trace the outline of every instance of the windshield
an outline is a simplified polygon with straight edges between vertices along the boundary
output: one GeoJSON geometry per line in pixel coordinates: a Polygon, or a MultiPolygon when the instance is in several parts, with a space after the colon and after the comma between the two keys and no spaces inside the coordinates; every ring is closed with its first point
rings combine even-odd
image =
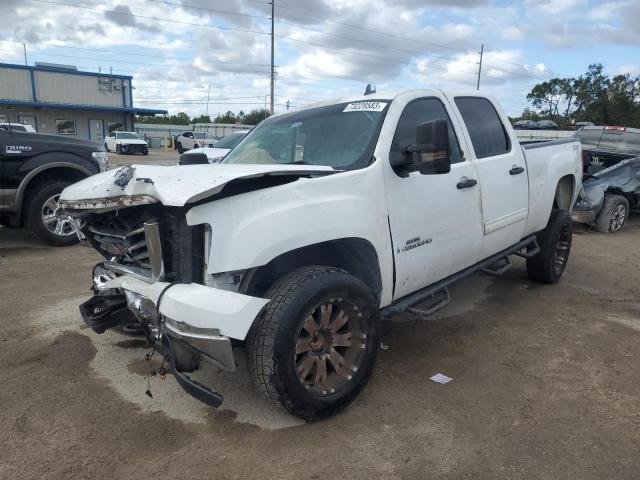
{"type": "Polygon", "coordinates": [[[233,133],[226,136],[217,142],[215,146],[216,148],[231,149],[235,147],[246,134],[246,132],[236,132],[238,133],[233,133]]]}
{"type": "Polygon", "coordinates": [[[265,164],[300,164],[329,166],[339,169],[354,169],[366,167],[370,162],[378,132],[382,123],[388,102],[372,100],[338,104],[301,111],[270,118],[266,120],[257,127],[224,159],[222,163],[265,164]]]}
{"type": "Polygon", "coordinates": [[[117,133],[117,138],[122,139],[139,139],[139,137],[136,133],[130,132],[124,132],[120,133],[117,133]]]}
{"type": "Polygon", "coordinates": [[[208,138],[206,133],[204,132],[196,132],[195,134],[194,132],[195,138],[202,139],[208,138]]]}

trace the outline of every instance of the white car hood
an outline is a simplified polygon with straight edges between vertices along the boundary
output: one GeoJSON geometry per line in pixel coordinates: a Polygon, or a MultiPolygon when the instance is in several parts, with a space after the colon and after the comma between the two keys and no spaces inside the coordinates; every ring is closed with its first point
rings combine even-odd
{"type": "Polygon", "coordinates": [[[221,191],[225,184],[240,178],[253,178],[271,175],[294,175],[299,176],[332,174],[336,172],[333,168],[326,166],[292,165],[216,164],[211,165],[156,166],[150,165],[134,165],[122,167],[89,177],[66,188],[60,196],[60,205],[63,209],[78,210],[92,210],[125,206],[137,203],[151,203],[155,200],[166,206],[183,206],[211,196],[221,191]]]}
{"type": "Polygon", "coordinates": [[[147,145],[147,142],[141,139],[117,139],[116,143],[120,144],[129,145],[147,145]]]}
{"type": "Polygon", "coordinates": [[[185,153],[185,155],[194,154],[199,154],[204,153],[207,157],[209,161],[217,160],[227,155],[226,154],[232,149],[217,148],[213,147],[200,147],[202,148],[192,149],[185,153]]]}

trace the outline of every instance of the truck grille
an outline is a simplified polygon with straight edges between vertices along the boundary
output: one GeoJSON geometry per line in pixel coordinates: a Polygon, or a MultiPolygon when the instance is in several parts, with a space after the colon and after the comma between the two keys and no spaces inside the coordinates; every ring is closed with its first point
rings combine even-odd
{"type": "Polygon", "coordinates": [[[83,230],[88,242],[111,264],[122,272],[132,273],[141,278],[152,279],[154,254],[153,245],[158,242],[150,242],[145,233],[145,224],[158,223],[160,230],[160,249],[162,253],[163,280],[167,282],[204,283],[204,230],[202,226],[187,226],[184,211],[174,211],[152,207],[133,207],[114,212],[90,215],[86,219],[86,224],[83,230]]]}
{"type": "Polygon", "coordinates": [[[113,262],[128,267],[132,267],[151,274],[151,266],[148,247],[144,227],[144,223],[150,219],[129,217],[125,215],[103,214],[94,216],[93,222],[86,227],[85,234],[93,246],[106,258],[113,262]]]}

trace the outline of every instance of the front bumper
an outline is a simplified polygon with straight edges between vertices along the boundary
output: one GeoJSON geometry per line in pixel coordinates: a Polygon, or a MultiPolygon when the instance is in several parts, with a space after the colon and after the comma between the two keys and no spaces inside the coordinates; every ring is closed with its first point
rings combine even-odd
{"type": "Polygon", "coordinates": [[[94,272],[94,291],[96,295],[80,308],[85,323],[98,333],[117,324],[116,318],[125,306],[138,319],[155,343],[162,346],[164,352],[170,359],[178,382],[191,394],[211,405],[215,403],[201,398],[206,388],[182,374],[183,370],[190,371],[195,368],[184,368],[188,364],[198,364],[200,359],[231,372],[237,368],[230,339],[244,340],[252,323],[268,300],[196,284],[177,284],[158,281],[151,283],[126,275],[109,278],[108,271],[103,265],[99,265],[94,272]],[[183,360],[185,351],[188,357],[196,356],[196,362],[183,360]],[[104,314],[113,305],[110,316],[104,314]],[[104,273],[96,276],[95,271],[104,273]]]}

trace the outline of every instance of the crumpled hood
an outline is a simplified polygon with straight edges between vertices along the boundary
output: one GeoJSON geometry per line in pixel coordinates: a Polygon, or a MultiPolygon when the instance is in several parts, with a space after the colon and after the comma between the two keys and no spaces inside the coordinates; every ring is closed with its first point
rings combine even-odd
{"type": "Polygon", "coordinates": [[[126,166],[89,177],[66,188],[60,196],[60,206],[64,209],[76,210],[106,208],[107,204],[112,207],[116,206],[116,200],[122,206],[138,203],[152,203],[154,199],[166,206],[183,206],[211,196],[221,191],[225,184],[237,179],[277,175],[287,175],[302,176],[331,174],[338,172],[327,166],[291,165],[264,165],[216,164],[208,165],[164,166],[142,165],[126,166]]]}

